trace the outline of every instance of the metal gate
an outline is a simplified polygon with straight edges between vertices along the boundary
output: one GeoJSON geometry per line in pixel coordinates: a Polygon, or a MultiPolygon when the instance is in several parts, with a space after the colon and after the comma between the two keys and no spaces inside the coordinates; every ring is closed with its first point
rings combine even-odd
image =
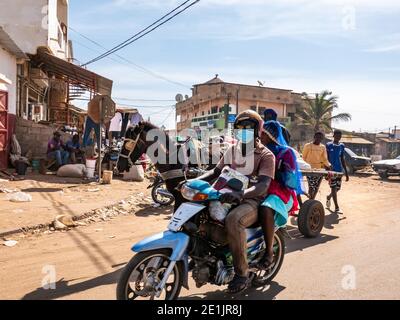
{"type": "Polygon", "coordinates": [[[7,168],[8,164],[8,96],[7,92],[3,91],[0,91],[0,169],[2,169],[7,168]]]}

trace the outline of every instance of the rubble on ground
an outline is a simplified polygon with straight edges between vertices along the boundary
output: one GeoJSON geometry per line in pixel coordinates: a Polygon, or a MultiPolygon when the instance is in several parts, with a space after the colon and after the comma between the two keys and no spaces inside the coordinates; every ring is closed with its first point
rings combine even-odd
{"type": "MultiPolygon", "coordinates": [[[[101,208],[95,209],[79,217],[74,217],[71,215],[57,215],[51,225],[40,225],[30,229],[22,229],[23,232],[27,234],[37,234],[42,232],[47,234],[59,231],[66,231],[76,227],[89,225],[93,223],[104,221],[108,221],[119,215],[129,215],[134,214],[137,210],[139,205],[147,205],[150,209],[152,205],[152,201],[151,197],[144,197],[144,193],[131,196],[112,205],[101,208]]],[[[101,231],[104,229],[96,229],[96,233],[101,231]]]]}

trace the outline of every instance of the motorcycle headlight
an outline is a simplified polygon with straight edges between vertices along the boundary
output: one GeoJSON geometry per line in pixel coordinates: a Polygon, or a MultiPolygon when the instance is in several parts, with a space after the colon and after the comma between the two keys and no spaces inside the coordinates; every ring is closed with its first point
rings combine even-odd
{"type": "Polygon", "coordinates": [[[191,188],[186,185],[184,185],[181,190],[181,193],[184,198],[190,201],[204,201],[208,199],[208,195],[201,192],[195,189],[191,188]]]}
{"type": "Polygon", "coordinates": [[[190,201],[193,201],[193,199],[198,192],[198,191],[189,187],[185,185],[181,188],[181,193],[184,198],[190,201]]]}

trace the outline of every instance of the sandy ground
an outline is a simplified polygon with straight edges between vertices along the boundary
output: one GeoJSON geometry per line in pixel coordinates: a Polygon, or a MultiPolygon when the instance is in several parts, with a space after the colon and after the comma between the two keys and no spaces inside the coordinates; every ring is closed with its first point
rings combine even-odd
{"type": "Polygon", "coordinates": [[[32,196],[32,202],[16,203],[10,202],[7,198],[7,194],[0,192],[0,234],[7,231],[40,224],[44,224],[52,222],[57,215],[65,214],[69,214],[73,216],[78,216],[98,208],[111,205],[133,194],[142,192],[149,185],[148,180],[142,183],[134,182],[126,182],[119,180],[114,180],[112,185],[98,185],[97,183],[87,184],[81,179],[65,178],[49,175],[29,174],[24,181],[2,181],[0,185],[9,189],[17,189],[32,196]]]}
{"type": "MultiPolygon", "coordinates": [[[[270,286],[256,290],[252,289],[234,299],[400,299],[400,275],[398,271],[400,267],[400,179],[394,178],[384,183],[375,176],[370,177],[352,177],[351,182],[345,184],[340,194],[340,200],[344,214],[339,216],[326,211],[326,223],[321,236],[315,239],[304,239],[293,226],[291,233],[295,238],[287,241],[287,252],[282,269],[270,286]]],[[[115,299],[115,287],[121,268],[133,255],[130,249],[131,245],[144,237],[163,230],[166,226],[172,211],[163,209],[146,208],[135,210],[129,215],[116,217],[109,221],[96,223],[67,232],[40,235],[19,239],[19,243],[13,248],[0,247],[0,299],[115,299]],[[49,282],[55,284],[55,289],[43,290],[42,285],[49,282]]],[[[208,286],[197,289],[190,280],[190,291],[183,289],[181,295],[183,299],[233,299],[224,293],[222,287],[208,286]]],[[[322,190],[318,196],[319,200],[324,200],[327,190],[325,182],[322,190]]]]}

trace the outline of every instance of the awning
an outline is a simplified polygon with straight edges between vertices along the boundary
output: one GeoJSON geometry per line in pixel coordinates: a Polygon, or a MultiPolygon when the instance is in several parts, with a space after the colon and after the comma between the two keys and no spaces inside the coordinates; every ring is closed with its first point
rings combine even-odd
{"type": "Polygon", "coordinates": [[[98,94],[111,96],[113,81],[81,67],[54,56],[48,53],[43,49],[39,49],[36,55],[31,55],[30,57],[33,65],[49,73],[57,76],[72,84],[76,85],[88,91],[98,94]]]}

